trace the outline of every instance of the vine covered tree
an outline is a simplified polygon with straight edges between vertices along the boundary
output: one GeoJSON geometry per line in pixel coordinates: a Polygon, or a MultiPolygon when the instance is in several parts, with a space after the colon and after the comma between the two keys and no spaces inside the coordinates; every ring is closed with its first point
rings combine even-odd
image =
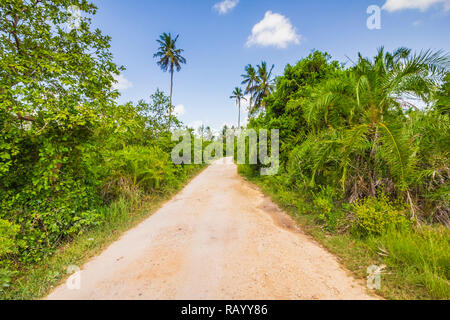
{"type": "MultiPolygon", "coordinates": [[[[97,10],[94,4],[84,0],[12,0],[0,2],[0,207],[0,225],[4,219],[15,225],[11,230],[17,227],[20,232],[16,239],[14,252],[25,252],[20,256],[30,260],[37,256],[46,254],[51,247],[69,235],[78,232],[95,221],[97,216],[92,209],[98,198],[93,196],[96,185],[94,169],[89,168],[86,154],[90,150],[98,150],[96,134],[100,122],[107,121],[109,111],[115,107],[114,99],[119,95],[113,88],[114,78],[122,69],[115,65],[110,50],[110,38],[91,28],[91,17],[97,10]],[[78,22],[73,29],[70,24],[74,12],[71,8],[83,13],[77,17],[78,22]]],[[[0,259],[0,271],[5,260],[0,259]]]]}
{"type": "Polygon", "coordinates": [[[64,165],[75,159],[77,145],[88,141],[93,132],[89,130],[117,96],[117,92],[113,90],[114,78],[123,69],[115,66],[110,50],[110,38],[104,35],[98,30],[91,30],[89,15],[96,13],[96,7],[91,3],[81,0],[69,1],[13,0],[0,3],[0,51],[2,57],[0,61],[0,101],[0,167],[1,187],[6,188],[12,183],[21,184],[20,179],[8,179],[9,173],[21,167],[22,152],[27,142],[36,153],[35,170],[27,171],[36,173],[36,177],[53,176],[52,180],[43,180],[39,188],[49,188],[49,181],[56,181],[64,165]],[[80,16],[78,27],[73,29],[67,26],[73,14],[67,9],[74,6],[87,16],[80,16]]]}

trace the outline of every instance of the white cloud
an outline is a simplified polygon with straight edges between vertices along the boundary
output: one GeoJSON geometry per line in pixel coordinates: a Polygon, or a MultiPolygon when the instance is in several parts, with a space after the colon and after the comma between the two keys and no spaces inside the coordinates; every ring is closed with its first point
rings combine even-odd
{"type": "Polygon", "coordinates": [[[116,83],[113,84],[112,88],[115,90],[125,90],[130,88],[134,86],[133,85],[132,82],[127,79],[121,74],[119,75],[114,75],[114,80],[115,78],[116,83]]]}
{"type": "Polygon", "coordinates": [[[418,9],[422,11],[425,11],[434,5],[438,5],[442,4],[445,11],[450,10],[450,0],[387,0],[385,4],[383,5],[383,9],[391,12],[398,11],[406,9],[418,9]]]}
{"type": "Polygon", "coordinates": [[[248,37],[247,46],[249,47],[253,45],[268,46],[274,46],[278,48],[286,48],[290,44],[300,44],[301,35],[298,34],[288,18],[280,14],[274,13],[267,11],[263,20],[262,20],[255,25],[252,30],[252,34],[248,37]]]}
{"type": "Polygon", "coordinates": [[[239,0],[223,0],[223,1],[216,3],[213,7],[218,13],[222,15],[227,13],[233,9],[239,2],[239,0]]]}
{"type": "Polygon", "coordinates": [[[184,105],[180,104],[180,105],[175,106],[174,111],[174,115],[178,117],[179,117],[185,114],[186,112],[184,105]]]}

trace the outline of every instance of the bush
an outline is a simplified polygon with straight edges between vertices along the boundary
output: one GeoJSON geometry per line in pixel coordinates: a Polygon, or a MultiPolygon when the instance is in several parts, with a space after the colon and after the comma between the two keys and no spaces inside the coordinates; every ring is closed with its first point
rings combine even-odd
{"type": "Polygon", "coordinates": [[[356,202],[353,206],[353,208],[356,218],[353,225],[353,231],[361,236],[372,235],[380,235],[389,230],[401,230],[411,226],[411,222],[405,215],[406,210],[402,204],[396,205],[389,200],[386,196],[383,194],[378,197],[369,197],[364,200],[356,202]]]}
{"type": "Polygon", "coordinates": [[[150,147],[144,146],[126,146],[121,150],[109,153],[106,160],[107,174],[103,190],[103,194],[104,198],[110,200],[122,196],[129,197],[139,192],[147,193],[164,191],[165,189],[176,184],[177,178],[177,174],[176,169],[170,160],[170,155],[155,146],[150,147]]]}
{"type": "MultiPolygon", "coordinates": [[[[14,240],[20,229],[20,227],[9,222],[10,221],[0,219],[0,258],[3,258],[7,254],[16,252],[17,246],[14,240]]],[[[0,266],[3,260],[4,259],[0,259],[0,266]]]]}
{"type": "Polygon", "coordinates": [[[238,167],[238,173],[249,178],[253,178],[258,177],[258,168],[255,168],[256,166],[245,164],[239,164],[238,167]]]}
{"type": "Polygon", "coordinates": [[[98,205],[98,200],[95,196],[95,190],[86,185],[83,181],[73,181],[68,177],[66,181],[61,181],[56,188],[37,190],[31,186],[26,187],[15,195],[10,194],[0,201],[0,214],[14,218],[14,222],[17,226],[16,230],[21,232],[16,235],[16,250],[10,254],[16,254],[21,262],[41,261],[42,257],[53,252],[58,245],[72,235],[81,233],[86,228],[99,222],[99,217],[95,209],[98,205]]]}
{"type": "Polygon", "coordinates": [[[326,225],[327,230],[331,231],[335,231],[338,227],[344,215],[344,214],[335,204],[335,193],[333,189],[329,186],[325,187],[321,187],[321,191],[313,196],[313,203],[315,207],[319,214],[319,220],[326,225]]]}
{"type": "Polygon", "coordinates": [[[11,279],[15,272],[10,271],[9,268],[10,261],[6,258],[9,254],[13,254],[17,252],[17,243],[15,242],[15,238],[20,230],[19,226],[13,224],[8,221],[0,219],[0,291],[7,287],[9,287],[11,279]]]}

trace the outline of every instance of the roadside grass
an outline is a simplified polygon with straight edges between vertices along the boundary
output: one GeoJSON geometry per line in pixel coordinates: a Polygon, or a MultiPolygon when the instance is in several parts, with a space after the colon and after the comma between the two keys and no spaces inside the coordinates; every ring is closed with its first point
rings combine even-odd
{"type": "Polygon", "coordinates": [[[199,167],[194,170],[176,187],[163,194],[148,196],[141,198],[137,197],[128,200],[120,199],[108,206],[100,209],[100,213],[103,218],[103,223],[86,231],[61,247],[57,252],[38,263],[26,267],[19,271],[13,280],[10,287],[0,292],[0,299],[7,300],[27,300],[44,298],[54,288],[65,281],[68,277],[67,270],[68,266],[75,265],[80,267],[103,251],[111,244],[119,239],[123,234],[148,218],[154,213],[167,201],[186,186],[191,180],[203,171],[207,167],[199,167]]]}
{"type": "Polygon", "coordinates": [[[386,266],[382,276],[381,289],[373,292],[387,299],[398,300],[446,300],[450,299],[450,231],[442,226],[423,226],[400,232],[389,232],[377,237],[358,238],[349,232],[329,232],[319,223],[318,215],[311,212],[299,212],[298,203],[304,203],[300,195],[284,187],[280,184],[268,183],[264,177],[254,177],[244,169],[238,171],[243,177],[259,186],[262,191],[294,218],[303,229],[323,246],[338,257],[340,263],[353,273],[357,278],[367,280],[367,268],[372,265],[386,266]]]}

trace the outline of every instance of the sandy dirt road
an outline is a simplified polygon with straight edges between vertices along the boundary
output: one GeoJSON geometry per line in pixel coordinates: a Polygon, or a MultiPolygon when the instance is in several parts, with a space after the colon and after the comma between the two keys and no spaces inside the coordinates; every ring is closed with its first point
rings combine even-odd
{"type": "Polygon", "coordinates": [[[69,290],[65,284],[55,289],[46,299],[177,299],[215,300],[234,299],[264,300],[269,299],[373,299],[366,291],[363,282],[357,281],[339,265],[336,258],[299,230],[293,221],[254,186],[237,175],[237,168],[228,158],[214,163],[197,177],[180,193],[144,222],[128,232],[100,255],[89,262],[81,269],[81,290],[69,290]]]}

